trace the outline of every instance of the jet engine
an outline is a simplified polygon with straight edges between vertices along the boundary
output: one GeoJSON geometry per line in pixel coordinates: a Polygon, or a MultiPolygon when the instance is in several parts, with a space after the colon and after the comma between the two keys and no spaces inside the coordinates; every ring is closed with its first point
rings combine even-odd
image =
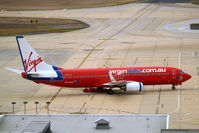
{"type": "Polygon", "coordinates": [[[142,82],[130,82],[126,84],[126,91],[140,91],[144,89],[143,84],[142,82]]]}

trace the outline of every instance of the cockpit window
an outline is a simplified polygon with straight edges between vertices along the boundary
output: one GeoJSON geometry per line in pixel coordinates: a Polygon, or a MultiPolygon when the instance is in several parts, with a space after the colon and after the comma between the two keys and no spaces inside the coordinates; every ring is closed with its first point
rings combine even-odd
{"type": "Polygon", "coordinates": [[[182,76],[177,76],[176,79],[182,79],[182,76]]]}
{"type": "Polygon", "coordinates": [[[182,71],[179,73],[183,74],[186,73],[182,71]]]}

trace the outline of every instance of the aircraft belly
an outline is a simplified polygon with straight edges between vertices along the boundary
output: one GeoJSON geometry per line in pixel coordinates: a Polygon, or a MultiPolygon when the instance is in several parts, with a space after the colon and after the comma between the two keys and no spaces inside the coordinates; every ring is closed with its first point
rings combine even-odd
{"type": "Polygon", "coordinates": [[[95,87],[99,86],[99,81],[101,80],[94,78],[80,78],[78,79],[73,79],[65,81],[64,82],[65,86],[68,87],[95,87]]]}
{"type": "Polygon", "coordinates": [[[164,84],[171,84],[175,81],[169,77],[161,76],[148,76],[146,77],[135,77],[134,76],[133,81],[141,82],[145,85],[149,85],[164,84]]]}

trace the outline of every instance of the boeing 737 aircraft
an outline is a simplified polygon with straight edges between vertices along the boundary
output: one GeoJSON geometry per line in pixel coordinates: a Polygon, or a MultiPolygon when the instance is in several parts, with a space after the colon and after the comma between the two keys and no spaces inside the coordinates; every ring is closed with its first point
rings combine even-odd
{"type": "Polygon", "coordinates": [[[112,68],[78,69],[65,69],[54,66],[47,64],[22,36],[17,36],[16,38],[18,45],[19,51],[24,69],[23,71],[9,68],[5,69],[21,74],[23,78],[34,81],[34,82],[63,87],[81,87],[86,88],[82,91],[86,92],[91,91],[101,91],[106,92],[109,94],[113,94],[113,88],[119,88],[125,91],[140,91],[144,89],[143,85],[161,85],[172,84],[172,90],[175,90],[175,86],[180,85],[185,81],[189,80],[191,77],[190,75],[177,68],[169,67],[153,67],[155,66],[147,67],[128,67],[112,68]]]}

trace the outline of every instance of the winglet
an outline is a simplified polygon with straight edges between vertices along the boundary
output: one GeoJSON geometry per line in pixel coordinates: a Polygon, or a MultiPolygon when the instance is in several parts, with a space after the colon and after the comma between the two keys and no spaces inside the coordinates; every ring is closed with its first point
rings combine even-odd
{"type": "Polygon", "coordinates": [[[114,77],[111,72],[110,70],[108,73],[109,75],[109,79],[110,77],[111,82],[116,82],[116,81],[114,77]]]}

